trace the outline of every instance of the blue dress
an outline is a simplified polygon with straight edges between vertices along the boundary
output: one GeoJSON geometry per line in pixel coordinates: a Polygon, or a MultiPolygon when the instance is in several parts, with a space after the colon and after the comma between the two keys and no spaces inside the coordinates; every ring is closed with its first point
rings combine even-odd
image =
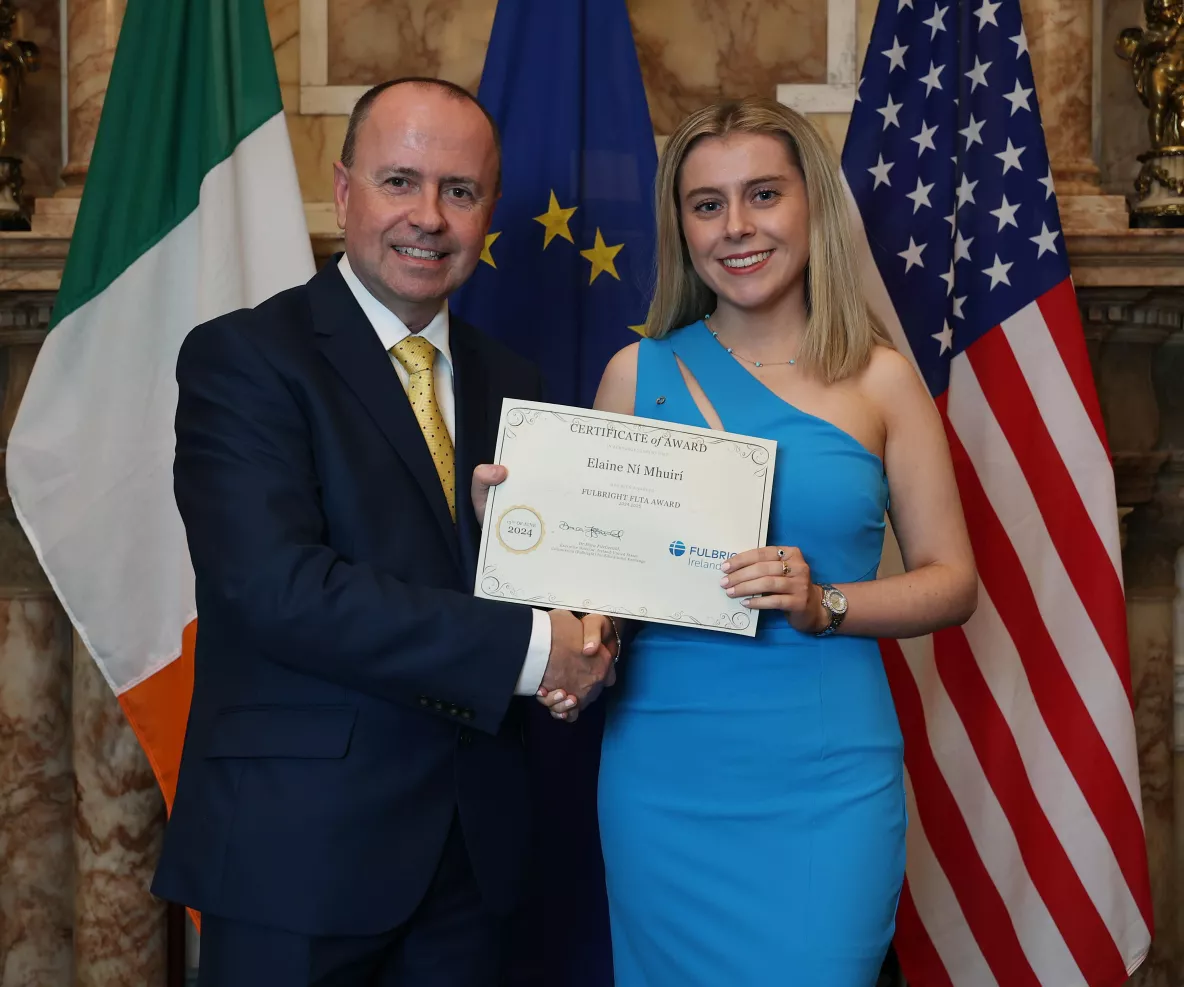
{"type": "MultiPolygon", "coordinates": [[[[761,612],[756,638],[646,623],[622,659],[620,682],[609,694],[599,782],[599,813],[611,923],[616,987],[872,987],[890,942],[904,873],[906,824],[901,735],[876,640],[838,635],[822,638],[792,630],[782,613],[761,612]]],[[[817,582],[851,582],[874,579],[882,550],[887,487],[882,461],[846,432],[783,401],[733,360],[700,322],[639,346],[635,414],[706,427],[676,365],[675,353],[699,382],[727,430],[778,441],[769,544],[800,547],[817,582]]]]}

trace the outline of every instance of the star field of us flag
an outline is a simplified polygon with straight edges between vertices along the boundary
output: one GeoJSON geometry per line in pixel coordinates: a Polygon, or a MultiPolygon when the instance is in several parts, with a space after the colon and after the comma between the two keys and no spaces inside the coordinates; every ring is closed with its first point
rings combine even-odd
{"type": "Polygon", "coordinates": [[[1133,721],[1120,551],[1112,468],[1072,286],[1018,0],[881,0],[843,155],[843,168],[871,250],[869,292],[901,348],[919,368],[944,419],[981,580],[978,610],[967,625],[919,639],[881,644],[904,735],[910,821],[907,876],[899,907],[896,947],[911,987],[1119,987],[1150,947],[1152,920],[1133,721]]]}

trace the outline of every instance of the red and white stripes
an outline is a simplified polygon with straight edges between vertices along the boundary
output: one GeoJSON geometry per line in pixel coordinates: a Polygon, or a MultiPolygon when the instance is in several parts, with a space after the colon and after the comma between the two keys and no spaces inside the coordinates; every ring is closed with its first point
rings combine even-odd
{"type": "MultiPolygon", "coordinates": [[[[1119,987],[1147,953],[1152,921],[1140,800],[1113,475],[1072,287],[1067,280],[978,340],[952,361],[949,388],[936,402],[943,416],[980,577],[979,610],[965,626],[911,641],[881,643],[905,739],[910,811],[908,878],[899,913],[897,945],[909,982],[917,987],[1042,987],[1119,987]]],[[[909,345],[896,325],[896,343],[907,354],[909,345]]]]}

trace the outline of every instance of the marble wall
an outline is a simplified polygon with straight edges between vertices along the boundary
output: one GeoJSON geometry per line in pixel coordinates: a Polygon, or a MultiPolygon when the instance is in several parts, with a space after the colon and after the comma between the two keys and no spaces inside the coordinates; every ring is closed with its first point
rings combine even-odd
{"type": "MultiPolygon", "coordinates": [[[[686,111],[716,96],[761,92],[775,94],[777,84],[824,82],[826,70],[826,12],[824,0],[628,0],[655,132],[665,134],[686,111]]],[[[64,160],[62,147],[59,0],[17,0],[20,16],[17,35],[41,46],[42,69],[28,78],[24,102],[17,115],[10,152],[23,158],[27,190],[33,198],[52,195],[88,153],[97,124],[112,41],[126,0],[68,0],[73,37],[71,60],[80,66],[68,91],[71,104],[71,163],[64,160]]],[[[395,74],[419,73],[440,76],[476,88],[497,0],[332,0],[328,5],[328,84],[366,85],[395,74]]],[[[1137,155],[1147,147],[1145,113],[1131,84],[1128,66],[1113,54],[1113,40],[1122,28],[1142,23],[1142,0],[1105,0],[1094,33],[1100,37],[1099,93],[1100,179],[1103,191],[1126,195],[1138,170],[1137,155]]],[[[1086,32],[1088,0],[1023,0],[1050,144],[1066,143],[1073,154],[1087,153],[1090,109],[1085,85],[1088,59],[1046,59],[1044,50],[1063,45],[1066,32],[1086,32]]],[[[331,167],[344,136],[345,116],[300,115],[300,0],[265,0],[302,188],[306,201],[331,200],[331,167]]],[[[857,56],[862,60],[875,12],[875,0],[853,0],[858,10],[857,56]]],[[[816,122],[838,150],[846,133],[846,114],[816,116],[816,122]]]]}
{"type": "Polygon", "coordinates": [[[328,26],[329,85],[366,85],[396,75],[423,75],[444,78],[474,90],[478,83],[497,0],[338,0],[330,6],[328,26]]]}
{"type": "MultiPolygon", "coordinates": [[[[826,82],[827,13],[825,0],[627,0],[655,133],[667,134],[685,113],[714,98],[759,93],[775,95],[778,84],[826,82]]],[[[1050,152],[1062,195],[1097,192],[1100,163],[1102,190],[1127,192],[1136,167],[1144,118],[1125,65],[1112,53],[1112,40],[1120,28],[1139,22],[1141,0],[1105,0],[1099,25],[1093,25],[1091,0],[1022,0],[1050,152]],[[1103,36],[1100,65],[1102,162],[1094,161],[1091,63],[1096,32],[1103,36]]],[[[325,82],[331,86],[365,86],[398,74],[438,75],[476,90],[497,0],[332,0],[327,9],[325,82]]],[[[331,197],[330,172],[346,128],[343,115],[306,115],[299,112],[300,54],[300,0],[266,0],[302,190],[307,201],[327,202],[331,197]]],[[[850,0],[857,12],[857,62],[862,63],[875,14],[877,0],[850,0]]],[[[838,152],[846,133],[847,114],[819,114],[814,120],[838,152]]]]}
{"type": "Polygon", "coordinates": [[[6,664],[0,696],[0,828],[0,960],[0,984],[66,985],[72,974],[72,927],[73,923],[71,842],[73,807],[69,738],[70,717],[69,626],[46,584],[39,590],[29,586],[0,588],[0,643],[6,664]]]}
{"type": "Polygon", "coordinates": [[[67,160],[62,170],[62,178],[75,196],[80,194],[96,136],[116,45],[127,0],[67,0],[67,51],[68,55],[67,94],[68,107],[67,160]]]}
{"type": "Polygon", "coordinates": [[[164,804],[153,773],[112,692],[83,644],[73,639],[71,759],[75,792],[73,820],[74,840],[73,952],[76,970],[75,987],[123,987],[127,985],[162,985],[166,962],[166,905],[148,892],[160,852],[165,818],[164,804]]]}
{"type": "MultiPolygon", "coordinates": [[[[684,114],[714,98],[759,93],[775,96],[777,84],[826,82],[827,18],[825,0],[627,0],[655,132],[667,134],[684,114]]],[[[497,0],[335,0],[328,6],[328,85],[365,86],[396,75],[418,74],[442,77],[477,90],[497,0]]],[[[345,116],[299,114],[300,50],[299,0],[266,0],[302,192],[307,201],[331,200],[331,165],[338,155],[345,128],[345,116]]],[[[875,10],[875,0],[851,0],[859,5],[859,50],[865,47],[875,10]]],[[[837,148],[842,144],[846,117],[818,121],[837,148]]]]}
{"type": "MultiPolygon", "coordinates": [[[[810,0],[629,0],[629,9],[656,132],[665,134],[683,114],[720,94],[774,91],[777,82],[824,82],[826,77],[826,5],[810,0]]],[[[497,0],[336,0],[329,8],[329,85],[366,85],[395,75],[413,74],[439,76],[476,90],[497,0]]]]}

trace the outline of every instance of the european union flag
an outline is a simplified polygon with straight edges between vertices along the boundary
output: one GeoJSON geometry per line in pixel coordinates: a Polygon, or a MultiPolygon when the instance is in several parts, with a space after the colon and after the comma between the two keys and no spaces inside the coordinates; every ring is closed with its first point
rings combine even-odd
{"type": "Polygon", "coordinates": [[[629,328],[643,323],[651,292],[654,249],[653,185],[656,168],[655,142],[625,0],[499,0],[478,96],[498,122],[503,142],[503,188],[481,264],[452,304],[458,314],[537,363],[544,372],[550,401],[590,406],[603,368],[614,352],[638,337],[629,328]]]}
{"type": "MultiPolygon", "coordinates": [[[[651,292],[654,253],[653,187],[656,168],[655,142],[625,0],[499,0],[478,97],[498,121],[503,143],[503,187],[481,264],[452,304],[457,314],[498,338],[542,367],[549,401],[590,407],[603,369],[614,352],[637,338],[631,328],[643,324],[651,292]]],[[[537,829],[530,897],[518,927],[510,982],[516,985],[561,983],[567,987],[610,987],[613,981],[603,869],[596,818],[596,782],[604,707],[602,700],[571,725],[552,720],[539,706],[532,709],[527,740],[532,772],[537,829]]]]}

